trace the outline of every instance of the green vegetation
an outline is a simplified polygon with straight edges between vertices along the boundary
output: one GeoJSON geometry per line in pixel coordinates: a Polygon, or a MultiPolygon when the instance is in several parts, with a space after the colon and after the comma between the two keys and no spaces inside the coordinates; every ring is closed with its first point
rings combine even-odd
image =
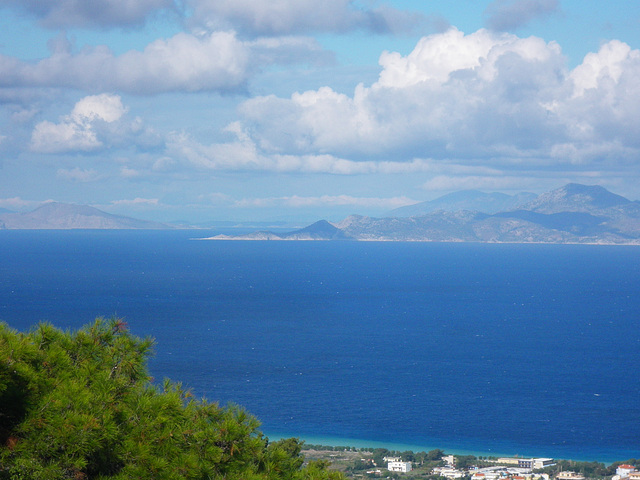
{"type": "Polygon", "coordinates": [[[222,407],[204,400],[197,400],[179,384],[165,380],[161,386],[153,385],[146,363],[154,342],[149,339],[141,339],[130,334],[123,321],[97,319],[95,323],[76,332],[64,332],[44,323],[27,333],[19,333],[0,323],[0,479],[54,480],[59,479],[149,479],[338,480],[343,478],[341,473],[328,469],[328,462],[320,460],[303,465],[302,442],[294,438],[271,443],[258,429],[260,422],[237,406],[222,407]]]}

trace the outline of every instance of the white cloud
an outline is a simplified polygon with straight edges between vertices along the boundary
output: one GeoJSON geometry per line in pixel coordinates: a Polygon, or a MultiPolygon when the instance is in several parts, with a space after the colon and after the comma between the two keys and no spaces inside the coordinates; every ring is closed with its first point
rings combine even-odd
{"type": "Polygon", "coordinates": [[[377,85],[381,87],[392,87],[403,88],[429,81],[440,83],[446,82],[452,73],[463,70],[469,70],[480,67],[482,61],[486,60],[490,51],[500,45],[513,44],[514,37],[507,35],[497,36],[485,30],[481,30],[469,36],[454,28],[450,28],[446,33],[421,38],[411,53],[405,57],[396,52],[385,52],[381,55],[379,63],[383,68],[377,85]]]}
{"type": "Polygon", "coordinates": [[[227,131],[235,134],[236,139],[227,143],[202,144],[184,133],[173,134],[167,142],[167,155],[157,162],[168,165],[170,169],[175,169],[178,162],[189,165],[193,168],[200,170],[227,171],[264,171],[284,173],[293,172],[344,175],[374,174],[376,173],[391,174],[420,172],[430,172],[440,168],[435,161],[427,159],[414,159],[410,161],[357,161],[326,154],[282,154],[263,151],[242,127],[238,121],[227,126],[227,131]]]}
{"type": "Polygon", "coordinates": [[[146,47],[143,52],[130,51],[113,60],[111,70],[115,75],[114,86],[125,91],[144,94],[171,91],[235,90],[243,86],[246,79],[249,65],[249,53],[245,45],[238,41],[233,33],[223,32],[217,32],[201,37],[180,33],[167,40],[156,40],[146,47]]]}
{"type": "Polygon", "coordinates": [[[120,97],[116,95],[102,94],[101,95],[87,96],[76,103],[71,113],[71,119],[78,123],[86,123],[98,120],[102,120],[109,123],[119,120],[125,114],[127,110],[123,105],[120,97]]]}
{"type": "Polygon", "coordinates": [[[203,36],[197,36],[180,33],[166,40],[160,39],[151,43],[142,51],[131,50],[117,57],[105,46],[86,48],[74,54],[69,45],[57,47],[50,57],[33,64],[28,63],[9,57],[0,55],[0,86],[39,87],[60,87],[75,88],[87,91],[119,91],[136,94],[154,94],[173,91],[230,91],[244,88],[250,65],[250,49],[237,39],[233,33],[218,32],[203,36]]]}
{"type": "Polygon", "coordinates": [[[618,83],[624,71],[631,67],[630,63],[634,62],[637,63],[640,58],[640,51],[631,49],[628,45],[617,40],[613,40],[601,46],[603,47],[596,53],[590,53],[586,55],[581,65],[577,66],[571,73],[570,77],[573,82],[575,87],[574,96],[579,96],[584,94],[587,89],[596,89],[601,84],[608,81],[618,83]]]}
{"type": "Polygon", "coordinates": [[[247,82],[252,75],[266,66],[297,63],[325,63],[333,61],[333,56],[324,50],[317,41],[304,37],[286,37],[241,41],[233,31],[219,31],[200,35],[179,33],[167,39],[157,39],[146,46],[142,51],[131,50],[116,56],[107,46],[85,47],[79,51],[75,50],[64,34],[50,42],[51,56],[34,63],[26,62],[0,54],[0,87],[21,89],[42,87],[71,88],[91,92],[121,92],[138,95],[152,95],[169,92],[235,92],[245,93],[247,82]]]}
{"type": "MultiPolygon", "coordinates": [[[[383,68],[378,81],[369,87],[360,84],[350,96],[326,87],[294,94],[289,99],[270,96],[248,99],[239,109],[242,116],[241,128],[258,152],[273,156],[324,156],[363,162],[359,170],[379,171],[380,167],[370,168],[368,163],[395,160],[393,164],[425,157],[517,167],[525,160],[529,164],[544,166],[551,161],[576,164],[576,155],[588,165],[599,146],[617,146],[607,161],[626,161],[640,152],[640,83],[640,52],[616,41],[605,44],[598,53],[588,55],[582,65],[570,71],[559,46],[535,37],[524,38],[482,30],[468,35],[453,29],[421,39],[409,55],[384,53],[379,60],[383,68]],[[574,152],[573,158],[562,158],[557,155],[563,149],[574,152]],[[625,155],[614,159],[620,151],[625,155]]],[[[349,169],[355,172],[359,168],[350,164],[349,169]]]]}
{"type": "Polygon", "coordinates": [[[36,0],[0,0],[0,6],[10,6],[28,13],[38,18],[44,26],[52,28],[86,27],[97,26],[104,27],[140,25],[151,15],[160,10],[173,8],[173,0],[36,0]]]}
{"type": "Polygon", "coordinates": [[[420,41],[415,50],[405,58],[395,55],[384,54],[380,59],[384,67],[378,82],[370,87],[358,86],[352,97],[338,93],[327,87],[294,95],[288,100],[271,96],[248,100],[240,110],[257,144],[274,152],[315,152],[347,157],[372,155],[401,157],[458,155],[470,146],[495,150],[501,147],[489,137],[496,137],[501,142],[530,142],[529,132],[523,128],[538,117],[546,117],[546,111],[540,104],[553,89],[559,88],[563,59],[557,46],[535,38],[522,39],[506,34],[497,35],[483,30],[467,36],[453,29],[447,33],[430,36],[420,41]],[[278,118],[277,127],[265,119],[278,118]]]}
{"type": "Polygon", "coordinates": [[[91,128],[76,123],[69,119],[63,119],[62,123],[56,124],[48,121],[44,121],[37,124],[32,134],[30,147],[32,151],[40,153],[57,153],[69,151],[88,151],[95,150],[103,145],[97,138],[95,133],[91,128]]]}
{"type": "Polygon", "coordinates": [[[32,151],[43,153],[57,153],[69,151],[89,151],[96,150],[104,145],[98,137],[95,127],[96,123],[102,122],[111,123],[118,121],[128,111],[123,105],[120,97],[116,95],[103,94],[94,96],[85,97],[76,103],[70,115],[62,117],[59,123],[54,123],[47,121],[40,122],[36,125],[32,134],[30,147],[32,151]]]}

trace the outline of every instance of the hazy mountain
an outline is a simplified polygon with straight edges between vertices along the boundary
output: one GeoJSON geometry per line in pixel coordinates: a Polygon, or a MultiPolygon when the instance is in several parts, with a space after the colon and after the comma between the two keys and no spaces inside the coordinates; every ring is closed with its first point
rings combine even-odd
{"type": "Polygon", "coordinates": [[[534,200],[538,196],[532,193],[522,193],[515,195],[509,195],[501,193],[486,193],[475,190],[467,190],[448,194],[431,201],[427,201],[398,208],[389,212],[386,216],[391,217],[411,217],[424,215],[440,210],[450,212],[464,210],[476,211],[491,214],[503,211],[516,209],[525,204],[534,200]]]}
{"type": "Polygon", "coordinates": [[[282,238],[300,240],[343,240],[349,238],[343,231],[325,220],[321,220],[309,226],[280,236],[284,237],[282,238]]]}
{"type": "Polygon", "coordinates": [[[123,216],[112,215],[90,206],[51,202],[43,205],[30,212],[24,213],[8,213],[0,214],[0,228],[9,229],[167,229],[171,227],[161,223],[146,221],[123,216]]]}
{"type": "Polygon", "coordinates": [[[640,204],[614,194],[601,187],[570,184],[545,194],[515,210],[503,211],[491,214],[468,210],[446,211],[442,209],[417,216],[407,217],[399,216],[379,218],[352,215],[333,225],[322,221],[300,230],[278,235],[271,232],[260,232],[239,237],[216,237],[258,240],[343,239],[379,241],[501,242],[516,243],[571,243],[640,244],[640,204]]]}
{"type": "Polygon", "coordinates": [[[541,195],[534,200],[522,206],[522,210],[529,210],[541,213],[576,212],[591,212],[602,209],[606,209],[611,207],[622,206],[634,203],[624,197],[615,194],[600,186],[595,185],[591,186],[572,183],[550,192],[541,195]]]}

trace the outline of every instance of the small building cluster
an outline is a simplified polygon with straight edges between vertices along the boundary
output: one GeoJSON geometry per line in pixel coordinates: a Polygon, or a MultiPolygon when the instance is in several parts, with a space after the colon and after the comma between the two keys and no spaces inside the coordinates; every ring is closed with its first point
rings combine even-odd
{"type": "Polygon", "coordinates": [[[493,462],[500,464],[490,467],[475,469],[470,472],[459,470],[455,468],[455,458],[452,454],[442,458],[447,465],[442,467],[437,467],[432,470],[434,474],[451,479],[459,479],[471,474],[471,480],[549,480],[548,474],[533,474],[532,471],[556,464],[554,460],[550,458],[531,458],[527,459],[519,458],[501,458],[493,462]]]}
{"type": "Polygon", "coordinates": [[[640,472],[633,465],[623,464],[618,466],[616,470],[616,475],[612,476],[612,480],[640,480],[640,472]]]}
{"type": "MultiPolygon", "coordinates": [[[[434,468],[432,474],[455,480],[470,476],[470,480],[551,480],[547,473],[533,473],[534,470],[538,470],[555,465],[555,460],[551,458],[522,458],[512,457],[489,460],[498,465],[481,468],[474,468],[469,471],[457,469],[455,465],[455,455],[448,455],[442,457],[446,465],[434,468]]],[[[610,480],[640,480],[640,472],[634,466],[624,464],[618,466],[615,474],[610,480]]],[[[387,470],[391,472],[406,473],[412,471],[412,462],[404,461],[399,457],[384,457],[384,461],[387,462],[387,470]]],[[[584,475],[571,471],[562,471],[555,476],[554,480],[585,480],[584,475]]],[[[381,471],[377,469],[366,473],[382,475],[381,471]]]]}

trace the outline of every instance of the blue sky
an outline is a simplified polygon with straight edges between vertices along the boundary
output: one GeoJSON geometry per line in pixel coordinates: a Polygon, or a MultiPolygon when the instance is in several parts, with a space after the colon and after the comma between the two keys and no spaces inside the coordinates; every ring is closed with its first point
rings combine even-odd
{"type": "Polygon", "coordinates": [[[472,1],[280,0],[0,0],[0,208],[24,212],[50,200],[93,205],[108,212],[161,221],[264,220],[339,220],[351,213],[379,216],[394,208],[461,190],[541,193],[571,182],[600,185],[636,201],[640,195],[640,2],[617,1],[519,0],[472,1]]]}

